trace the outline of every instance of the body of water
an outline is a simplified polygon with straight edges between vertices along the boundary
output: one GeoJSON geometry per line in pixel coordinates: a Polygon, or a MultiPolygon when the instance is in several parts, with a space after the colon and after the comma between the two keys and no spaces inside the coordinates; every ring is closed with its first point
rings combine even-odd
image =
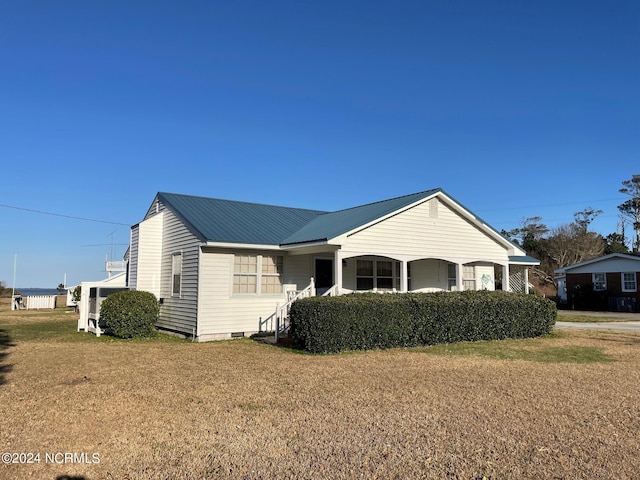
{"type": "Polygon", "coordinates": [[[55,288],[15,288],[16,292],[18,292],[23,296],[52,295],[65,294],[67,293],[66,289],[60,292],[55,288]]]}

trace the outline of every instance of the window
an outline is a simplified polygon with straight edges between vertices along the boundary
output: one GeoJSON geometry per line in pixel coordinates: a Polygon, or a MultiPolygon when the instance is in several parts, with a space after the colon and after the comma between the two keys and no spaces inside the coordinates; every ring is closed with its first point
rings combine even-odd
{"type": "Polygon", "coordinates": [[[457,288],[457,281],[456,264],[450,263],[448,265],[448,290],[451,291],[455,291],[457,288]]]}
{"type": "Polygon", "coordinates": [[[593,273],[592,276],[593,283],[593,287],[594,291],[602,291],[606,290],[606,274],[604,273],[593,273]]]}
{"type": "Polygon", "coordinates": [[[182,253],[177,253],[172,256],[172,296],[181,296],[181,287],[182,265],[182,253]]]}
{"type": "Polygon", "coordinates": [[[234,262],[233,293],[257,293],[257,263],[258,257],[254,255],[235,255],[234,262]]]}
{"type": "Polygon", "coordinates": [[[472,265],[463,265],[463,290],[476,290],[475,267],[472,265]]]}
{"type": "Polygon", "coordinates": [[[234,262],[233,287],[233,293],[242,294],[281,294],[283,290],[281,277],[283,270],[283,256],[239,255],[234,255],[234,262]]]}
{"type": "Polygon", "coordinates": [[[636,274],[634,271],[629,273],[622,273],[622,292],[637,292],[637,287],[636,274]]]}
{"type": "MultiPolygon", "coordinates": [[[[356,290],[367,290],[390,291],[400,289],[400,262],[392,260],[381,260],[358,259],[356,263],[356,290]]],[[[407,262],[408,291],[411,289],[410,272],[410,266],[407,262]]]]}
{"type": "Polygon", "coordinates": [[[262,267],[261,288],[261,292],[265,294],[278,294],[282,293],[282,285],[281,276],[283,269],[283,256],[262,256],[262,267]]]}
{"type": "Polygon", "coordinates": [[[388,291],[393,290],[394,286],[393,271],[393,261],[380,261],[376,261],[376,286],[378,290],[383,290],[388,291]]]}
{"type": "Polygon", "coordinates": [[[356,289],[359,290],[372,290],[374,287],[374,260],[357,260],[356,269],[357,282],[356,289]]]}

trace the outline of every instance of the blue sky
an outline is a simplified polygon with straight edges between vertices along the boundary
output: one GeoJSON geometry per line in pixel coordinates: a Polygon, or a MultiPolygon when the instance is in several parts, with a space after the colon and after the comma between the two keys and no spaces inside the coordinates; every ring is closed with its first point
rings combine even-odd
{"type": "Polygon", "coordinates": [[[55,287],[67,275],[68,284],[104,278],[104,256],[122,257],[129,238],[129,226],[141,220],[157,190],[298,207],[333,210],[440,187],[499,230],[516,228],[523,218],[538,215],[551,227],[573,220],[573,213],[590,206],[605,211],[591,226],[604,235],[616,231],[621,182],[640,172],[640,3],[634,0],[592,1],[331,1],[161,1],[109,2],[8,0],[0,4],[0,214],[0,280],[12,286],[14,257],[17,252],[17,287],[55,287]],[[89,221],[42,214],[12,207],[96,220],[89,221]]]}

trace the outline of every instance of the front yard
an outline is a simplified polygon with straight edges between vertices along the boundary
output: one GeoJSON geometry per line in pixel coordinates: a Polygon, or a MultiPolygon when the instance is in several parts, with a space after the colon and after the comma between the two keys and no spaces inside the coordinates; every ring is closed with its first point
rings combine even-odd
{"type": "Polygon", "coordinates": [[[39,463],[0,465],[0,478],[56,478],[65,475],[84,479],[287,478],[634,478],[640,470],[640,389],[640,335],[579,332],[562,332],[543,338],[315,356],[247,340],[196,344],[167,337],[144,341],[124,341],[75,332],[77,315],[63,311],[10,312],[4,303],[0,312],[0,450],[5,453],[40,453],[39,463]]]}

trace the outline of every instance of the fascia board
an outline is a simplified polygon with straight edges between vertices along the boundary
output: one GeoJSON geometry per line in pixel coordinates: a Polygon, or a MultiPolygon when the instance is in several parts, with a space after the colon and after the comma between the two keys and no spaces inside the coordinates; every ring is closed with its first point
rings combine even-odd
{"type": "Polygon", "coordinates": [[[265,244],[250,244],[244,243],[222,242],[203,242],[200,246],[207,247],[223,248],[232,249],[241,249],[245,250],[249,249],[258,250],[284,250],[279,245],[265,244]]]}

